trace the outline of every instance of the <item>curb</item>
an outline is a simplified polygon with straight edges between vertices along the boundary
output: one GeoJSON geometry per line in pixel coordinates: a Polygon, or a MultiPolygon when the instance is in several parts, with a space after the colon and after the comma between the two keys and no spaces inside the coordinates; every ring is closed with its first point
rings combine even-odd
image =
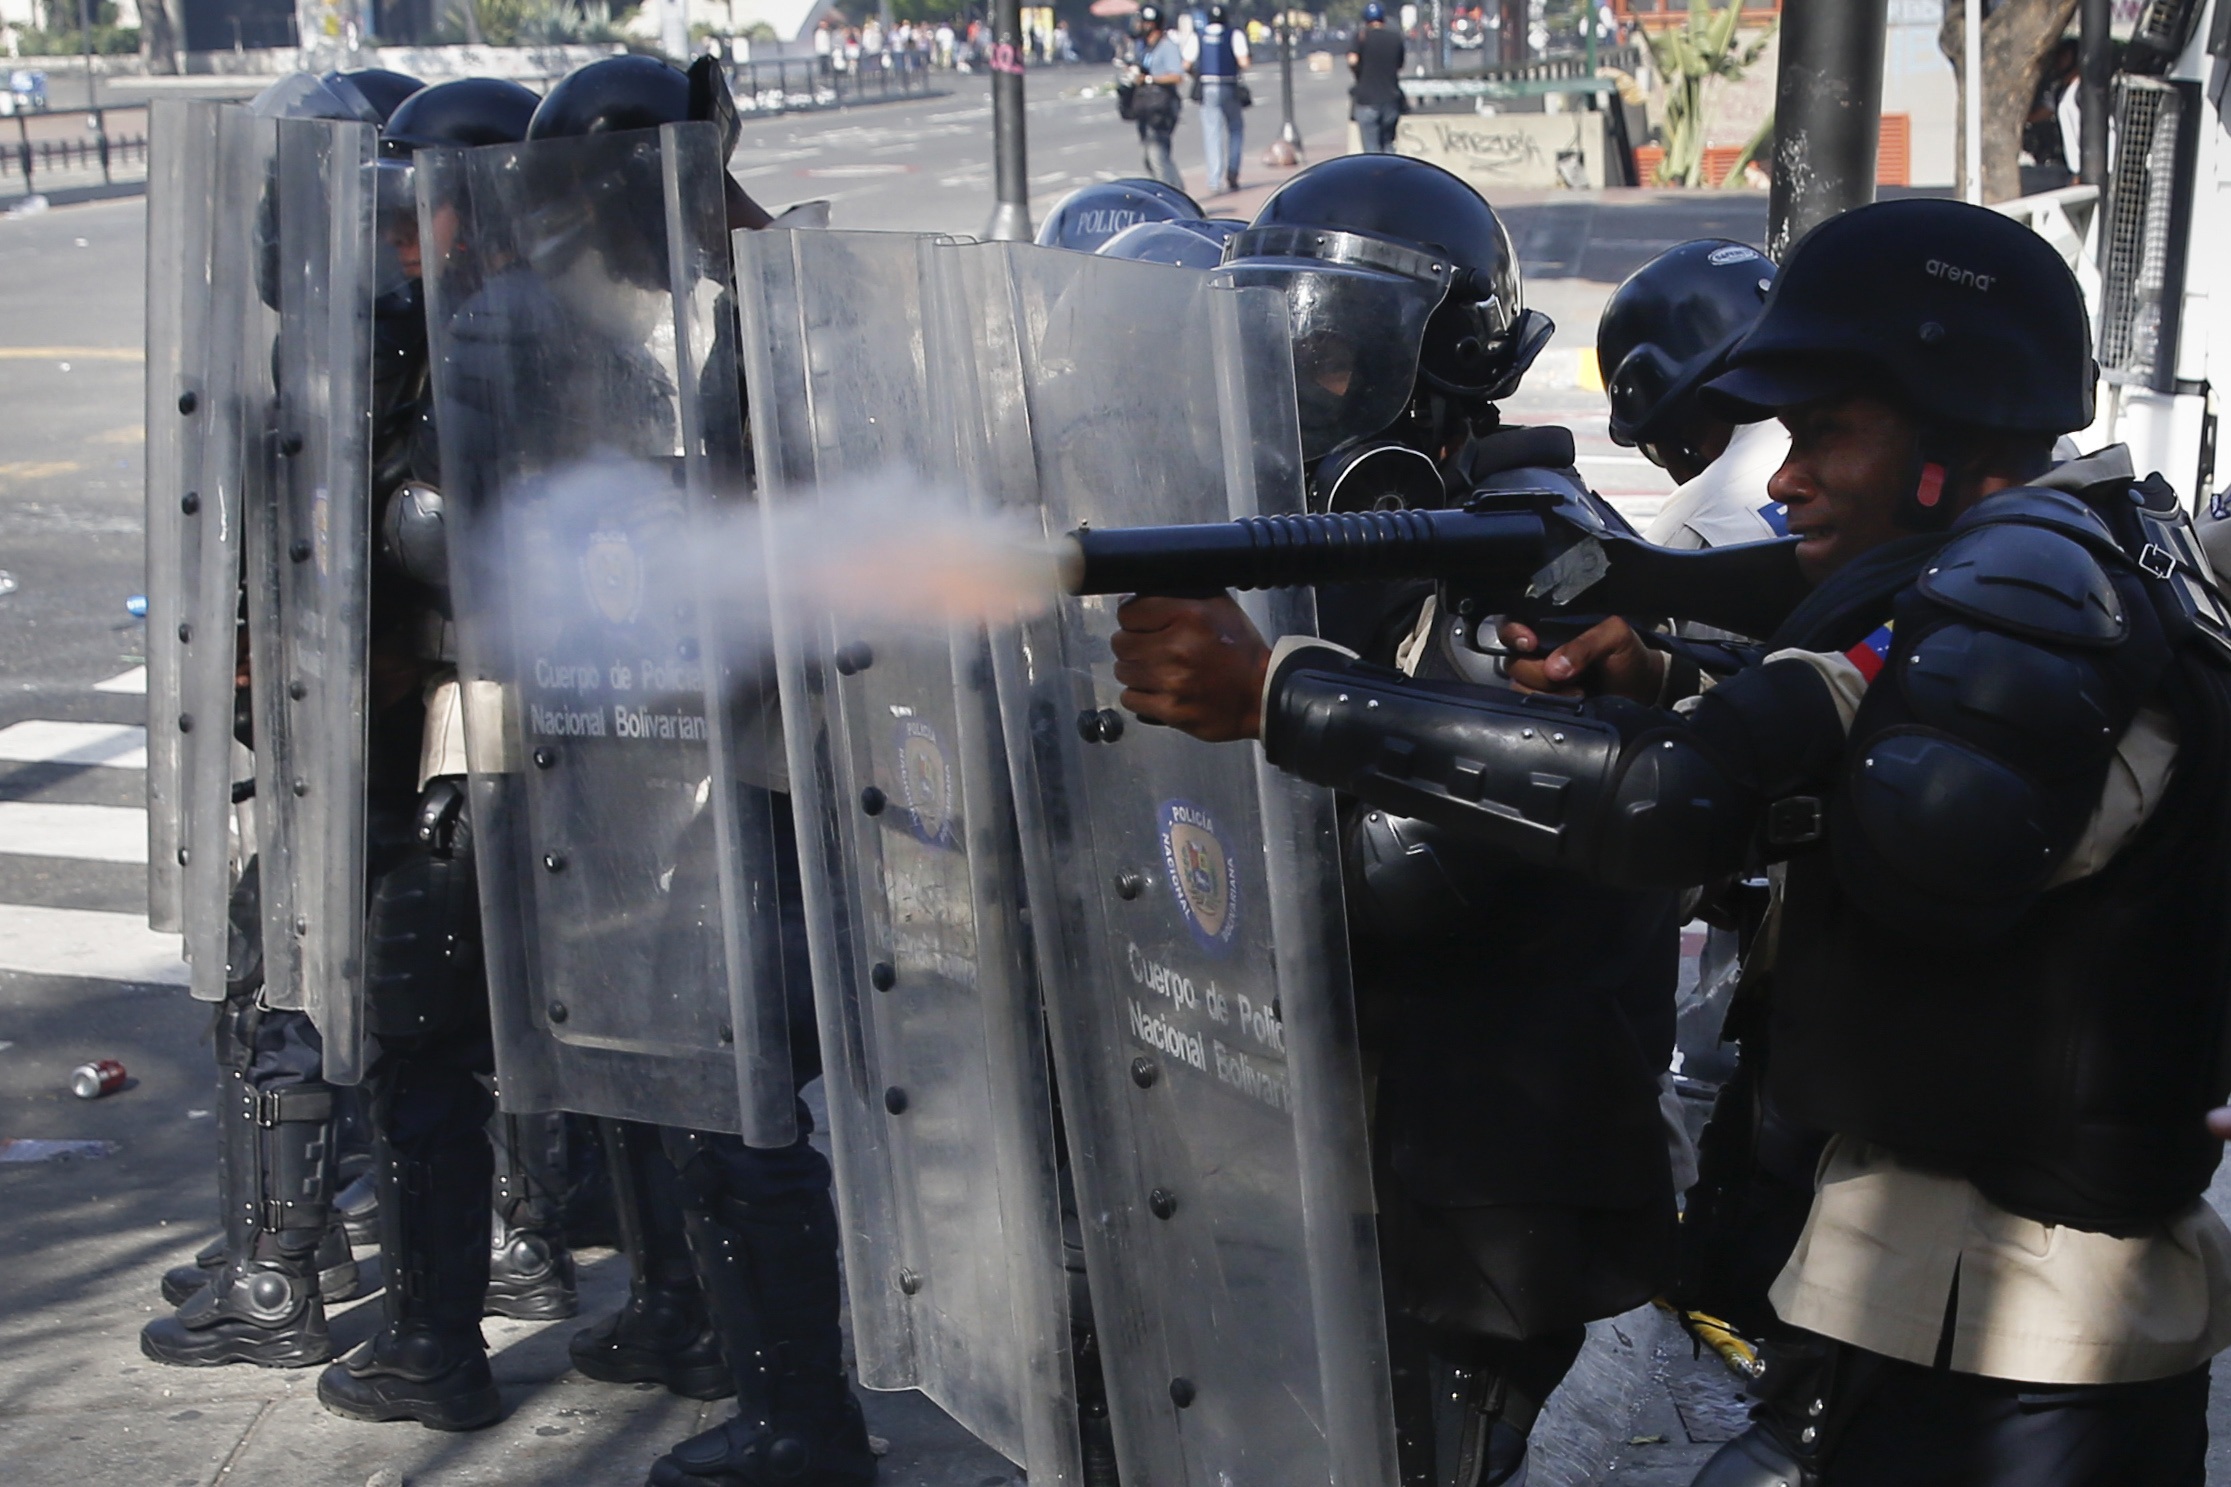
{"type": "Polygon", "coordinates": [[[147,183],[143,180],[61,188],[0,198],[0,216],[29,216],[50,208],[101,201],[125,199],[146,195],[147,183]]]}

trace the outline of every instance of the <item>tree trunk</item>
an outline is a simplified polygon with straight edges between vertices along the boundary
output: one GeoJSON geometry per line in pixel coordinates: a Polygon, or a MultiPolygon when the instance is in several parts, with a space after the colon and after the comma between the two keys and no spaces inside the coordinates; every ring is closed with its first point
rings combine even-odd
{"type": "Polygon", "coordinates": [[[167,0],[139,0],[141,51],[145,67],[150,74],[171,75],[181,71],[179,38],[167,0]]]}
{"type": "MultiPolygon", "coordinates": [[[[1986,14],[1981,41],[1983,201],[1996,203],[2022,195],[2019,162],[2021,132],[2051,51],[2065,33],[2079,0],[2003,0],[1986,14]]],[[[1964,72],[1966,5],[1973,0],[1947,0],[1939,39],[1940,49],[1952,64],[1959,86],[1956,137],[1956,180],[1963,194],[1966,187],[1966,78],[1964,72]]]]}

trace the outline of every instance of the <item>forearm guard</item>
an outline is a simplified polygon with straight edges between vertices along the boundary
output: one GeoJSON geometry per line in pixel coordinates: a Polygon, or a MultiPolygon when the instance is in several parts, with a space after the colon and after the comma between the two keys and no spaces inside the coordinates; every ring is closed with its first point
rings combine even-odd
{"type": "Polygon", "coordinates": [[[1421,819],[1541,865],[1562,868],[1626,887],[1682,887],[1744,868],[1763,836],[1769,851],[1801,844],[1818,836],[1817,787],[1830,776],[1841,748],[1841,721],[1819,675],[1801,663],[1760,667],[1712,691],[1689,717],[1612,698],[1580,701],[1457,684],[1415,681],[1322,648],[1302,648],[1285,660],[1267,688],[1263,722],[1265,754],[1279,767],[1397,814],[1421,819]]]}

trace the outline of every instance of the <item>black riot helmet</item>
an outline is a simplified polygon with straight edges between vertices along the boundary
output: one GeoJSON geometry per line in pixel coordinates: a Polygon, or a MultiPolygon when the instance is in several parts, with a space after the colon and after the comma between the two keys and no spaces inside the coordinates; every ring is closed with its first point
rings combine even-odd
{"type": "Polygon", "coordinates": [[[464,78],[432,85],[411,96],[391,115],[382,133],[382,155],[399,158],[425,147],[472,147],[517,142],[526,138],[528,126],[541,100],[533,91],[511,80],[488,78],[464,78]]]}
{"type": "Polygon", "coordinates": [[[1202,209],[1186,194],[1161,182],[1140,178],[1127,178],[1083,186],[1063,198],[1042,222],[1035,238],[1036,245],[1092,253],[1123,230],[1143,222],[1203,219],[1202,209]]]}
{"type": "MultiPolygon", "coordinates": [[[[417,150],[431,148],[469,148],[521,141],[539,101],[537,94],[513,81],[489,78],[467,78],[438,83],[414,93],[397,108],[381,132],[377,208],[382,240],[391,248],[416,249],[418,230],[412,158],[417,150]]],[[[383,294],[376,308],[387,315],[418,313],[417,280],[412,276],[408,295],[383,294]]]]}
{"type": "Polygon", "coordinates": [[[1840,392],[1864,390],[1895,397],[1927,424],[2014,433],[2057,434],[2084,428],[2093,421],[2095,371],[2083,298],[2073,275],[2055,250],[2028,228],[1993,210],[1943,199],[1904,199],[1859,207],[1813,227],[1790,251],[1755,327],[1737,343],[1704,395],[1730,416],[1751,421],[1840,392]]]}
{"type": "Polygon", "coordinates": [[[1168,23],[1164,12],[1158,5],[1148,4],[1140,7],[1136,15],[1135,32],[1142,35],[1150,30],[1166,30],[1168,23]]]}
{"type": "Polygon", "coordinates": [[[1286,297],[1293,339],[1304,457],[1312,460],[1387,434],[1398,422],[1421,417],[1444,432],[1454,416],[1484,413],[1487,404],[1509,395],[1554,330],[1547,316],[1524,309],[1518,263],[1506,229],[1485,199],[1455,175],[1415,158],[1367,154],[1328,159],[1291,178],[1266,201],[1250,225],[1228,245],[1221,275],[1234,285],[1277,287],[1286,297]]]}
{"type": "Polygon", "coordinates": [[[1758,249],[1725,239],[1700,239],[1675,246],[1632,273],[1607,300],[1597,331],[1596,353],[1610,407],[1609,433],[1616,443],[1627,446],[1652,445],[1679,435],[1694,413],[1697,390],[1722,370],[1729,350],[1758,320],[1776,269],[1758,249]]]}
{"type": "Polygon", "coordinates": [[[1105,241],[1096,251],[1099,256],[1131,259],[1202,270],[1213,270],[1220,265],[1227,242],[1247,225],[1230,219],[1200,219],[1180,218],[1164,221],[1138,222],[1105,241]]]}
{"type": "Polygon", "coordinates": [[[635,130],[652,130],[671,123],[710,121],[720,126],[724,159],[732,155],[740,134],[740,120],[717,58],[701,57],[685,72],[659,59],[628,55],[605,58],[577,69],[555,84],[536,110],[526,136],[529,141],[635,130]]]}

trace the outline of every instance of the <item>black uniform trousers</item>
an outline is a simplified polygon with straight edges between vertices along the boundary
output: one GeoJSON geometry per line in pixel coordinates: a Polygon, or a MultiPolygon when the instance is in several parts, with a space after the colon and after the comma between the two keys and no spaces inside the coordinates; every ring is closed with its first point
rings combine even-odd
{"type": "Polygon", "coordinates": [[[2000,1380],[1873,1357],[1870,1382],[1824,1470],[1824,1487],[2203,1487],[2206,1479],[2209,1367],[2134,1385],[2055,1386],[2000,1380]]]}

